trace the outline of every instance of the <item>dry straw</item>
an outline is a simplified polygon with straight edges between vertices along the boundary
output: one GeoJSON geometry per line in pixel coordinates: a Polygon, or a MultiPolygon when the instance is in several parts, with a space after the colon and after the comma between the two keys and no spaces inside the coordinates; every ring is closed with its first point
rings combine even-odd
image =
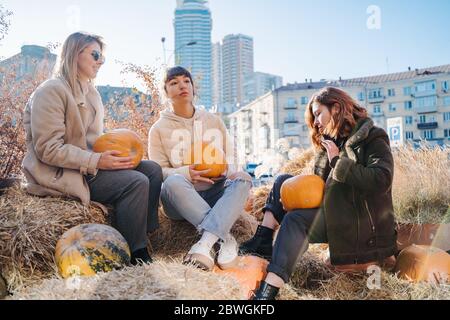
{"type": "Polygon", "coordinates": [[[87,223],[105,223],[105,216],[100,209],[93,207],[87,209],[78,202],[60,198],[43,198],[30,196],[17,186],[8,190],[6,194],[0,197],[0,270],[8,283],[10,290],[16,289],[27,283],[37,281],[44,277],[55,274],[54,251],[57,241],[64,232],[77,225],[87,223]]]}
{"type": "MultiPolygon", "coordinates": [[[[18,188],[13,188],[0,198],[0,268],[14,294],[13,299],[224,299],[244,299],[245,295],[233,278],[201,271],[181,264],[181,259],[198,237],[198,232],[189,223],[169,220],[160,209],[160,229],[150,236],[150,247],[156,263],[146,266],[125,269],[94,277],[81,279],[80,289],[74,289],[56,275],[53,255],[56,242],[62,233],[73,226],[84,223],[105,223],[106,219],[101,210],[94,207],[86,209],[76,202],[65,199],[31,197],[18,188]]],[[[309,250],[300,261],[289,284],[280,291],[280,299],[450,299],[450,285],[414,284],[398,279],[394,274],[382,271],[380,289],[369,290],[367,283],[370,275],[364,273],[354,274],[341,274],[331,269],[323,262],[329,253],[326,245],[311,245],[309,250]]],[[[396,171],[394,179],[394,201],[397,218],[403,222],[439,222],[444,219],[449,203],[448,183],[449,179],[448,162],[449,149],[418,150],[414,151],[406,148],[395,150],[396,171]]],[[[249,239],[254,233],[270,188],[266,186],[253,191],[254,199],[252,214],[242,214],[232,231],[240,243],[249,239]]],[[[283,172],[299,174],[312,172],[312,151],[305,151],[299,158],[284,166],[283,172]]]]}

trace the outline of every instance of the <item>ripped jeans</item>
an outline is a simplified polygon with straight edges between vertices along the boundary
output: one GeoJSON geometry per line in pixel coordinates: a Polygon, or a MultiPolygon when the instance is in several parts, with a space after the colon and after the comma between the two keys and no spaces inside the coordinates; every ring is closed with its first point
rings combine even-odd
{"type": "Polygon", "coordinates": [[[186,220],[196,227],[199,232],[207,231],[219,237],[220,239],[225,240],[232,227],[244,209],[247,198],[252,185],[251,180],[239,178],[232,180],[225,180],[218,182],[209,189],[205,191],[196,191],[192,183],[183,176],[176,174],[169,177],[164,181],[161,192],[161,200],[166,214],[170,219],[177,220],[186,220]]]}

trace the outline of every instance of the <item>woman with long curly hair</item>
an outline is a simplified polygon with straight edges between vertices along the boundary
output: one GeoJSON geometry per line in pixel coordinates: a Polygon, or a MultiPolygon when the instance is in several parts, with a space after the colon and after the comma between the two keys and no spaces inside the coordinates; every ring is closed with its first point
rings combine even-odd
{"type": "Polygon", "coordinates": [[[392,187],[394,164],[387,134],[383,129],[376,127],[364,108],[360,106],[345,92],[337,88],[327,87],[314,94],[306,108],[305,117],[310,130],[312,143],[316,150],[314,173],[325,181],[325,192],[321,207],[316,209],[301,209],[288,212],[284,210],[280,200],[280,191],[282,183],[293,176],[281,175],[276,180],[264,208],[264,219],[253,238],[242,244],[240,248],[241,253],[261,255],[271,261],[267,269],[268,275],[252,298],[259,300],[275,299],[280,287],[289,281],[297,262],[307,249],[309,243],[329,243],[330,263],[342,271],[354,268],[362,270],[373,264],[381,265],[392,260],[397,250],[392,198],[392,187]],[[279,233],[272,248],[274,230],[279,227],[279,233]]]}

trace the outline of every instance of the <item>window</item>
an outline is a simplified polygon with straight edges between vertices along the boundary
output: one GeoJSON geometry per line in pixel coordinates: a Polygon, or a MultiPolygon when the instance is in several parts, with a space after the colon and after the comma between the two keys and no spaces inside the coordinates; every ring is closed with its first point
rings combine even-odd
{"type": "Polygon", "coordinates": [[[444,91],[448,91],[449,90],[449,86],[448,81],[443,81],[442,84],[442,88],[444,91]]]}
{"type": "Polygon", "coordinates": [[[358,93],[358,100],[360,101],[364,101],[365,99],[364,94],[365,93],[362,92],[358,93]]]}
{"type": "Polygon", "coordinates": [[[422,108],[433,107],[437,105],[437,97],[435,96],[426,96],[428,97],[424,97],[418,98],[416,100],[416,107],[418,108],[422,108]]]}
{"type": "Polygon", "coordinates": [[[395,95],[395,89],[388,89],[388,96],[390,97],[394,97],[395,95]]]}
{"type": "Polygon", "coordinates": [[[373,113],[376,114],[381,114],[381,106],[379,105],[375,105],[373,108],[373,113]]]}
{"type": "Polygon", "coordinates": [[[412,93],[411,87],[404,87],[403,90],[405,96],[410,96],[412,93]]]}
{"type": "Polygon", "coordinates": [[[413,117],[411,116],[406,116],[405,118],[405,122],[407,125],[411,125],[413,121],[413,117]]]}
{"type": "Polygon", "coordinates": [[[396,105],[394,104],[389,104],[389,111],[391,112],[395,112],[396,110],[396,105]]]}
{"type": "Polygon", "coordinates": [[[404,109],[407,110],[411,110],[412,108],[412,101],[405,101],[404,104],[404,109]]]}
{"type": "Polygon", "coordinates": [[[414,135],[413,132],[409,131],[407,131],[405,132],[406,138],[407,140],[411,140],[414,139],[414,135]]]}
{"type": "Polygon", "coordinates": [[[295,110],[288,110],[287,117],[286,116],[286,121],[291,122],[295,121],[297,120],[295,114],[296,116],[296,114],[295,110]]]}
{"type": "Polygon", "coordinates": [[[449,122],[450,120],[450,112],[446,112],[443,114],[444,122],[449,122]]]}
{"type": "Polygon", "coordinates": [[[429,139],[427,140],[434,139],[435,135],[435,131],[433,130],[424,130],[422,133],[422,138],[425,139],[429,139]]]}
{"type": "Polygon", "coordinates": [[[450,106],[450,96],[446,97],[444,97],[444,101],[443,102],[444,106],[450,106]]]}
{"type": "Polygon", "coordinates": [[[420,115],[419,119],[419,123],[422,123],[420,124],[425,123],[426,123],[426,116],[424,115],[420,115]]]}
{"type": "Polygon", "coordinates": [[[302,97],[301,99],[301,103],[302,105],[306,105],[308,102],[308,97],[302,97]]]}
{"type": "Polygon", "coordinates": [[[296,99],[292,98],[288,98],[287,104],[287,108],[290,109],[295,109],[297,108],[297,104],[296,99]]]}
{"type": "Polygon", "coordinates": [[[444,137],[446,138],[450,137],[450,129],[444,129],[444,137]]]}
{"type": "Polygon", "coordinates": [[[382,98],[382,89],[374,89],[369,92],[369,99],[373,99],[382,98]]]}
{"type": "Polygon", "coordinates": [[[416,92],[419,93],[430,91],[435,91],[436,87],[436,85],[435,81],[428,81],[424,82],[418,83],[416,85],[416,92]]]}

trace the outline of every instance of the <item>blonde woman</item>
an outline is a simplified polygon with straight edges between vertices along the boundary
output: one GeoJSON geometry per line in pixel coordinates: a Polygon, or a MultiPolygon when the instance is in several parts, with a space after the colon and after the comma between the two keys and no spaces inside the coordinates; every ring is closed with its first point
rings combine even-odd
{"type": "Polygon", "coordinates": [[[118,157],[115,151],[96,153],[92,151],[93,143],[103,132],[104,109],[99,93],[92,83],[105,60],[103,54],[105,44],[100,36],[78,32],[69,36],[63,44],[59,67],[56,71],[55,77],[41,84],[32,95],[26,107],[24,118],[24,123],[27,136],[27,151],[23,163],[23,169],[27,182],[27,189],[30,193],[41,196],[51,195],[56,196],[67,196],[79,199],[86,206],[91,200],[114,206],[113,226],[126,238],[132,252],[131,263],[152,262],[147,250],[147,232],[155,230],[158,226],[157,210],[162,180],[162,173],[159,165],[151,161],[144,161],[133,171],[130,157],[118,157]]]}
{"type": "Polygon", "coordinates": [[[234,266],[238,259],[238,249],[236,241],[230,233],[230,229],[243,211],[248,194],[251,187],[251,178],[247,173],[237,170],[229,141],[226,128],[222,120],[215,115],[194,106],[195,88],[190,72],[182,67],[173,67],[167,71],[164,83],[164,90],[171,104],[170,108],[162,113],[160,118],[150,130],[149,153],[150,157],[161,165],[164,177],[164,181],[161,193],[161,199],[166,215],[173,220],[188,220],[202,235],[201,239],[193,245],[185,258],[185,263],[192,263],[205,270],[212,270],[216,260],[220,268],[224,269],[234,266]],[[179,155],[186,152],[192,143],[203,143],[215,143],[224,150],[229,159],[227,172],[222,176],[216,179],[204,177],[207,171],[196,171],[193,165],[183,165],[179,155]],[[220,244],[220,250],[217,255],[213,248],[216,242],[220,244]],[[180,144],[180,138],[184,138],[185,145],[180,144]]]}

